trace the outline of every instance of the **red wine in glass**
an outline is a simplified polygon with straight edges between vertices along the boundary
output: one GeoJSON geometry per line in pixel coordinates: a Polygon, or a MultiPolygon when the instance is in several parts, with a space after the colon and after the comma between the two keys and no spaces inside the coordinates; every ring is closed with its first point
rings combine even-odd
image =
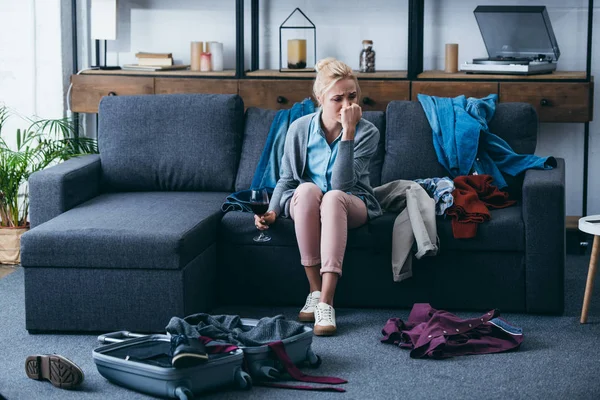
{"type": "Polygon", "coordinates": [[[250,207],[255,214],[259,216],[261,216],[263,215],[267,212],[269,204],[259,203],[250,203],[250,207]]]}
{"type": "MultiPolygon", "coordinates": [[[[266,189],[262,188],[263,189],[251,190],[250,201],[249,205],[253,212],[261,218],[267,211],[269,206],[269,202],[268,193],[266,189]]],[[[259,242],[268,242],[272,238],[261,231],[259,235],[253,238],[254,241],[259,242]]]]}

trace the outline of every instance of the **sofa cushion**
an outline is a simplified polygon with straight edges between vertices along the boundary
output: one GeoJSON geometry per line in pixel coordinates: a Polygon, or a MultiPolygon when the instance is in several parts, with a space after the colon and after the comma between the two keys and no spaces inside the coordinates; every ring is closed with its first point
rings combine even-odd
{"type": "Polygon", "coordinates": [[[437,222],[438,232],[442,245],[442,249],[477,251],[525,251],[525,228],[522,215],[522,208],[520,204],[515,206],[509,207],[502,209],[490,210],[491,220],[478,225],[476,237],[471,239],[455,239],[452,232],[452,227],[451,218],[438,218],[437,222]]]}
{"type": "Polygon", "coordinates": [[[250,188],[256,168],[258,164],[265,145],[272,122],[277,112],[276,110],[270,110],[251,107],[246,110],[241,155],[235,183],[235,191],[245,190],[250,188]]]}
{"type": "Polygon", "coordinates": [[[502,103],[498,104],[493,118],[488,125],[490,132],[499,136],[505,140],[517,154],[533,154],[536,148],[538,125],[538,117],[535,109],[530,103],[502,103]]]}
{"type": "Polygon", "coordinates": [[[381,111],[363,111],[363,118],[374,124],[378,129],[380,133],[380,138],[376,152],[371,159],[370,166],[370,183],[372,187],[375,187],[381,185],[381,172],[385,154],[386,121],[385,113],[381,111]]]}
{"type": "MultiPolygon", "coordinates": [[[[235,186],[236,191],[244,190],[250,188],[256,168],[259,162],[273,121],[277,111],[250,107],[246,111],[242,150],[235,186]]],[[[376,153],[371,160],[370,175],[372,186],[379,186],[381,178],[381,166],[383,162],[384,155],[385,131],[385,113],[378,111],[364,111],[362,117],[373,123],[380,130],[380,142],[376,153]]]]}
{"type": "Polygon", "coordinates": [[[99,106],[98,142],[104,183],[107,189],[113,191],[150,191],[154,190],[177,191],[231,191],[234,187],[241,146],[244,104],[238,95],[175,94],[148,96],[107,96],[102,99],[99,106]]]}
{"type": "Polygon", "coordinates": [[[381,185],[399,179],[408,180],[447,176],[447,171],[438,163],[433,143],[431,128],[420,103],[408,101],[393,101],[388,104],[386,112],[386,128],[385,157],[383,163],[381,177],[381,185]]]}
{"type": "MultiPolygon", "coordinates": [[[[268,242],[256,244],[253,239],[259,232],[255,227],[253,218],[253,214],[242,212],[227,212],[223,218],[219,226],[219,245],[236,244],[263,246],[276,246],[297,247],[297,244],[293,220],[286,218],[278,218],[276,223],[271,226],[267,232],[272,239],[268,242]]],[[[367,225],[350,230],[348,236],[348,248],[370,248],[372,245],[372,239],[367,225]]]]}
{"type": "Polygon", "coordinates": [[[103,194],[68,211],[26,233],[21,240],[23,266],[107,268],[181,269],[216,241],[217,226],[222,216],[220,207],[227,193],[214,192],[132,192],[103,194]]]}
{"type": "MultiPolygon", "coordinates": [[[[490,210],[491,220],[478,225],[476,237],[471,239],[455,239],[452,232],[451,218],[437,217],[437,231],[440,242],[440,251],[453,250],[478,251],[525,251],[525,229],[522,216],[522,207],[519,205],[502,209],[490,210]]],[[[369,223],[370,232],[373,236],[372,240],[378,250],[383,251],[391,251],[393,226],[397,213],[386,213],[380,217],[373,220],[369,223]]]]}
{"type": "MultiPolygon", "coordinates": [[[[535,108],[530,103],[502,103],[497,106],[493,119],[489,122],[489,131],[504,139],[517,154],[533,154],[536,148],[538,127],[538,120],[535,108]]],[[[508,186],[504,190],[508,192],[513,199],[521,199],[524,174],[521,174],[514,177],[506,174],[503,174],[508,186]]]]}

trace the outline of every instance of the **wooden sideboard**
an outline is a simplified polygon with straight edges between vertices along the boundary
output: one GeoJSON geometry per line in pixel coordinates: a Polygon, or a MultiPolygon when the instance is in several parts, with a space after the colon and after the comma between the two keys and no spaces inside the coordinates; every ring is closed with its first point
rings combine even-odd
{"type": "MultiPolygon", "coordinates": [[[[463,73],[449,74],[439,71],[427,71],[420,74],[417,80],[408,81],[404,71],[384,71],[373,74],[358,74],[362,94],[361,103],[362,110],[384,110],[391,100],[416,100],[419,93],[445,97],[452,97],[463,94],[469,97],[484,97],[492,93],[499,94],[499,102],[528,102],[536,108],[541,122],[590,122],[593,116],[593,81],[585,82],[585,72],[556,72],[552,74],[514,77],[503,75],[468,75],[463,73]]],[[[103,96],[181,93],[207,93],[238,94],[243,98],[246,107],[259,107],[273,109],[289,108],[294,102],[300,101],[312,93],[314,73],[283,73],[263,70],[250,72],[243,79],[235,79],[235,71],[204,73],[189,71],[154,72],[89,70],[71,77],[72,86],[71,111],[82,113],[97,113],[100,100],[103,96]]]]}
{"type": "Polygon", "coordinates": [[[532,104],[536,109],[540,122],[588,122],[592,120],[593,114],[593,79],[589,82],[585,82],[585,72],[557,72],[546,75],[535,75],[511,78],[504,75],[474,75],[462,73],[448,74],[441,71],[428,71],[419,74],[419,81],[412,81],[411,99],[415,100],[418,93],[433,95],[443,97],[454,97],[461,94],[471,97],[483,97],[491,93],[499,94],[499,102],[523,102],[532,104]]]}

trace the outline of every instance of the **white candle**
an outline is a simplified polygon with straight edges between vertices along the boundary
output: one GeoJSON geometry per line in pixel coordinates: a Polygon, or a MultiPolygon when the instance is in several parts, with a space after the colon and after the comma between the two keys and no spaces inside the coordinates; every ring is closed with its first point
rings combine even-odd
{"type": "Polygon", "coordinates": [[[210,45],[211,58],[212,68],[213,71],[223,71],[223,43],[219,42],[211,42],[210,45]]]}
{"type": "Polygon", "coordinates": [[[306,52],[306,44],[307,44],[305,39],[292,39],[288,41],[287,53],[288,52],[287,58],[288,64],[288,68],[293,69],[301,69],[306,68],[306,59],[307,61],[306,52]]]}

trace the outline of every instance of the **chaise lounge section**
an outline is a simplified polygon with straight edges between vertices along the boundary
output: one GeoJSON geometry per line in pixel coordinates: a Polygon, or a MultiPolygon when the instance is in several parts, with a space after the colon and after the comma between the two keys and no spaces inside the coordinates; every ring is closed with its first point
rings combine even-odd
{"type": "MultiPolygon", "coordinates": [[[[142,332],[161,332],[171,317],[211,311],[215,306],[242,304],[275,306],[302,305],[309,287],[299,260],[292,220],[281,219],[270,228],[271,242],[253,243],[255,231],[251,213],[221,212],[221,205],[229,193],[249,188],[276,111],[253,108],[244,111],[243,101],[238,95],[157,95],[153,96],[107,97],[100,102],[98,135],[100,154],[80,157],[34,174],[30,179],[31,229],[21,238],[22,264],[25,270],[26,326],[29,331],[107,331],[124,329],[142,332]]],[[[391,265],[392,228],[396,214],[388,213],[349,233],[343,276],[336,295],[336,307],[371,307],[410,308],[415,302],[429,302],[436,308],[474,310],[499,308],[505,311],[557,314],[563,311],[563,277],[565,260],[564,161],[559,158],[557,169],[527,171],[522,177],[509,177],[510,191],[520,200],[516,206],[491,211],[492,219],[479,227],[476,239],[454,240],[449,219],[438,218],[439,256],[414,261],[414,277],[400,283],[393,283],[391,265]]],[[[386,112],[364,112],[364,117],[374,123],[381,132],[380,144],[371,164],[372,187],[398,179],[413,179],[448,175],[438,162],[433,146],[431,129],[419,102],[398,101],[390,103],[386,112]]],[[[534,153],[538,126],[535,110],[526,103],[499,104],[489,130],[504,138],[517,153],[534,153]]]]}

